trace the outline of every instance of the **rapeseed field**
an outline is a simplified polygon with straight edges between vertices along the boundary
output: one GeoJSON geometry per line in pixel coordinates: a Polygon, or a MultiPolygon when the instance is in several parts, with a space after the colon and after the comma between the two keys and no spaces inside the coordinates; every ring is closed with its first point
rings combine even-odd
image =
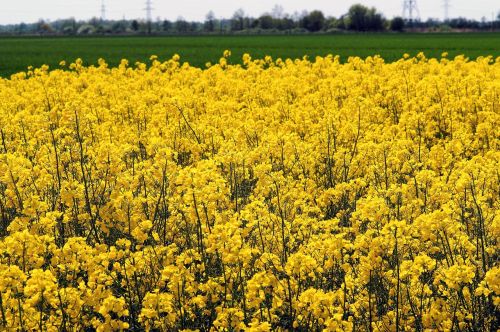
{"type": "Polygon", "coordinates": [[[500,287],[500,58],[480,57],[472,61],[463,56],[428,58],[421,54],[386,63],[381,57],[351,58],[344,63],[334,56],[292,60],[267,57],[255,60],[245,53],[241,64],[231,64],[229,50],[217,62],[201,69],[182,62],[178,54],[165,62],[152,55],[150,62],[131,64],[124,60],[115,68],[100,60],[98,66],[84,66],[80,59],[51,71],[45,66],[0,79],[0,329],[24,331],[143,331],[492,331],[499,328],[500,287]]]}

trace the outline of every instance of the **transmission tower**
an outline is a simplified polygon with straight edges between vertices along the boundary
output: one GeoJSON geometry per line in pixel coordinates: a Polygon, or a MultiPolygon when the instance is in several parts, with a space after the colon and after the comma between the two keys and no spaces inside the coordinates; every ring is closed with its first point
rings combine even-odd
{"type": "Polygon", "coordinates": [[[101,21],[104,21],[106,18],[106,7],[104,1],[105,0],[102,0],[101,3],[101,21]]]}
{"type": "Polygon", "coordinates": [[[449,20],[449,12],[450,4],[450,0],[445,0],[443,1],[444,13],[444,20],[447,21],[449,20]]]}
{"type": "Polygon", "coordinates": [[[152,5],[152,1],[150,0],[146,0],[145,6],[144,10],[146,11],[146,20],[147,22],[151,22],[152,20],[152,9],[153,11],[152,5]]]}
{"type": "Polygon", "coordinates": [[[409,21],[409,22],[413,22],[415,20],[419,20],[419,11],[417,5],[417,1],[415,0],[404,0],[403,5],[403,18],[409,21]]]}
{"type": "Polygon", "coordinates": [[[146,16],[147,30],[148,34],[151,34],[152,16],[152,9],[153,11],[152,5],[152,1],[150,0],[146,0],[145,6],[144,10],[146,11],[146,16]]]}

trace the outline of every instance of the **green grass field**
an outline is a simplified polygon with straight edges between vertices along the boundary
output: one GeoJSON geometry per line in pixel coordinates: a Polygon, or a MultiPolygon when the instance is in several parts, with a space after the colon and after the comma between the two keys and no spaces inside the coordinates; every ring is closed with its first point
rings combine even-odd
{"type": "Polygon", "coordinates": [[[11,74],[24,70],[31,65],[37,67],[46,63],[52,68],[56,68],[61,60],[72,61],[80,57],[88,64],[96,63],[97,59],[102,57],[114,66],[123,58],[127,58],[132,64],[136,61],[148,61],[149,55],[156,54],[162,59],[166,59],[177,53],[181,55],[181,59],[197,66],[203,66],[207,61],[216,62],[224,49],[230,49],[233,55],[232,62],[238,62],[242,54],[248,52],[255,58],[267,55],[285,58],[297,58],[305,55],[314,56],[331,54],[340,55],[342,60],[346,60],[348,56],[366,56],[378,54],[388,61],[399,59],[404,52],[414,55],[422,51],[429,57],[438,57],[444,51],[448,51],[451,57],[462,53],[471,58],[487,55],[500,56],[500,33],[472,33],[468,34],[355,34],[279,36],[206,36],[146,37],[89,37],[67,38],[59,37],[45,38],[20,38],[10,37],[0,38],[0,76],[7,77],[11,74]]]}

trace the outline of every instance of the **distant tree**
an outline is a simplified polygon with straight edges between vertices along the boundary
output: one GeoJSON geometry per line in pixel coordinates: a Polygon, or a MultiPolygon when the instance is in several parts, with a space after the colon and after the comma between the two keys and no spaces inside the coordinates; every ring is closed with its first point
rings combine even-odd
{"type": "Polygon", "coordinates": [[[137,20],[133,20],[131,23],[131,29],[135,32],[137,32],[139,29],[139,22],[137,20]]]}
{"type": "Polygon", "coordinates": [[[308,12],[304,10],[305,11],[300,12],[296,11],[293,12],[290,17],[291,17],[294,22],[297,22],[297,24],[300,24],[300,22],[307,14],[308,16],[308,12]]]}
{"type": "Polygon", "coordinates": [[[324,28],[326,30],[334,29],[338,29],[338,19],[334,17],[329,17],[325,19],[325,23],[324,28]]]}
{"type": "Polygon", "coordinates": [[[172,29],[172,25],[173,25],[171,21],[167,20],[163,20],[161,24],[161,30],[165,32],[170,31],[172,29]]]}
{"type": "Polygon", "coordinates": [[[276,25],[279,30],[290,30],[295,28],[296,26],[296,24],[294,20],[290,17],[286,15],[284,17],[278,20],[277,21],[276,25]]]}
{"type": "Polygon", "coordinates": [[[336,29],[346,30],[349,28],[350,20],[349,16],[346,14],[345,14],[341,16],[336,20],[334,25],[336,29]]]}
{"type": "Polygon", "coordinates": [[[213,32],[215,29],[216,20],[215,15],[213,11],[209,11],[206,16],[204,26],[204,30],[209,32],[213,32]]]}
{"type": "MultiPolygon", "coordinates": [[[[474,20],[461,17],[452,18],[444,22],[437,19],[429,19],[425,21],[407,21],[398,16],[388,21],[374,7],[369,8],[359,3],[350,7],[347,13],[337,18],[331,17],[325,18],[322,12],[317,10],[312,12],[295,12],[291,15],[286,14],[281,6],[275,5],[269,13],[262,14],[259,18],[250,17],[241,9],[236,10],[232,17],[217,19],[212,11],[208,12],[204,22],[190,22],[182,19],[172,22],[158,18],[151,24],[151,31],[164,31],[184,33],[202,31],[223,33],[229,31],[241,31],[247,29],[255,29],[289,31],[295,29],[306,30],[311,32],[341,30],[368,31],[379,31],[384,30],[399,31],[416,28],[437,31],[445,31],[451,29],[491,30],[500,29],[500,13],[490,18],[483,17],[482,20],[474,20]]],[[[131,31],[144,33],[149,31],[147,21],[129,20],[109,20],[103,21],[96,17],[83,21],[77,21],[73,18],[63,19],[47,22],[40,20],[38,22],[0,25],[0,34],[44,34],[55,33],[69,35],[77,33],[114,33],[118,34],[131,31]]]]}
{"type": "Polygon", "coordinates": [[[428,27],[434,27],[439,25],[442,23],[439,20],[431,18],[428,18],[424,23],[425,26],[428,27]]]}
{"type": "Polygon", "coordinates": [[[175,23],[175,29],[177,32],[184,33],[189,32],[190,28],[190,24],[182,17],[178,17],[178,18],[175,23]]]}
{"type": "Polygon", "coordinates": [[[98,26],[102,24],[102,23],[101,19],[96,17],[92,17],[88,22],[88,24],[89,24],[97,28],[98,26]]]}
{"type": "Polygon", "coordinates": [[[111,31],[114,33],[123,33],[127,31],[128,24],[127,21],[123,20],[118,20],[120,21],[116,21],[111,24],[111,31]]]}
{"type": "Polygon", "coordinates": [[[37,24],[37,32],[41,34],[46,34],[54,32],[54,31],[50,24],[41,19],[37,24]]]}
{"type": "Polygon", "coordinates": [[[52,28],[59,33],[62,33],[68,35],[75,34],[76,32],[76,22],[74,18],[70,18],[68,19],[63,19],[52,22],[52,28]]]}
{"type": "Polygon", "coordinates": [[[108,33],[112,32],[112,30],[110,26],[103,24],[101,24],[97,26],[95,32],[101,34],[108,33]]]}
{"type": "Polygon", "coordinates": [[[284,8],[280,5],[276,4],[273,8],[271,12],[270,16],[276,19],[281,19],[285,17],[284,8]]]}
{"type": "Polygon", "coordinates": [[[274,20],[272,16],[268,14],[265,14],[258,18],[258,27],[264,30],[270,29],[274,28],[274,20]]]}
{"type": "Polygon", "coordinates": [[[315,32],[319,31],[323,29],[325,23],[325,19],[324,15],[321,11],[317,10],[314,10],[308,14],[303,17],[301,21],[301,26],[309,31],[314,32],[315,32]]]}
{"type": "Polygon", "coordinates": [[[395,17],[391,20],[390,25],[390,30],[399,32],[403,31],[405,23],[403,18],[401,17],[395,17]]]}
{"type": "Polygon", "coordinates": [[[203,26],[203,25],[197,22],[189,22],[189,32],[196,32],[202,30],[203,26]]]}
{"type": "Polygon", "coordinates": [[[248,16],[245,16],[243,20],[243,29],[247,29],[253,26],[254,25],[254,21],[256,21],[256,19],[248,16]]]}
{"type": "Polygon", "coordinates": [[[232,20],[230,19],[224,19],[224,18],[219,21],[218,30],[222,33],[226,31],[230,31],[232,26],[232,20]]]}
{"type": "Polygon", "coordinates": [[[369,8],[363,5],[359,4],[355,4],[350,7],[347,15],[349,19],[348,27],[350,30],[363,31],[376,31],[384,29],[384,19],[382,14],[378,13],[375,8],[369,8]]]}
{"type": "Polygon", "coordinates": [[[239,8],[241,9],[236,10],[231,19],[231,30],[234,31],[239,31],[244,29],[245,28],[244,23],[245,14],[243,10],[244,9],[239,8]]]}
{"type": "Polygon", "coordinates": [[[463,17],[457,17],[459,18],[454,18],[450,20],[447,21],[448,25],[452,28],[457,29],[462,29],[471,28],[473,25],[473,21],[470,21],[463,17]]]}
{"type": "Polygon", "coordinates": [[[375,7],[373,7],[369,9],[368,14],[368,23],[367,30],[370,31],[380,31],[384,30],[385,20],[383,14],[378,12],[377,11],[375,7]]]}
{"type": "Polygon", "coordinates": [[[28,29],[28,25],[25,23],[20,23],[18,28],[18,32],[21,33],[23,33],[27,31],[28,29]]]}
{"type": "Polygon", "coordinates": [[[368,7],[365,6],[360,4],[355,4],[350,7],[348,11],[347,15],[349,19],[348,28],[351,30],[364,31],[367,25],[368,7]]]}

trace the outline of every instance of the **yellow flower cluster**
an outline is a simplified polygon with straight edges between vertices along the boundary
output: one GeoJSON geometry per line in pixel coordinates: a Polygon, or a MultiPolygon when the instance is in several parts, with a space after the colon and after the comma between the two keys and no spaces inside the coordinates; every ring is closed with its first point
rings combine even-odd
{"type": "Polygon", "coordinates": [[[181,62],[178,55],[162,63],[155,55],[148,64],[123,62],[113,69],[100,59],[98,66],[85,66],[80,60],[51,72],[46,66],[0,80],[0,330],[47,331],[85,330],[226,331],[269,331],[273,330],[332,331],[494,330],[499,327],[500,276],[500,58],[484,57],[471,61],[465,57],[428,59],[422,54],[386,64],[380,57],[350,58],[345,64],[333,56],[293,60],[243,57],[243,64],[232,64],[228,50],[218,63],[201,70],[181,62]]]}

